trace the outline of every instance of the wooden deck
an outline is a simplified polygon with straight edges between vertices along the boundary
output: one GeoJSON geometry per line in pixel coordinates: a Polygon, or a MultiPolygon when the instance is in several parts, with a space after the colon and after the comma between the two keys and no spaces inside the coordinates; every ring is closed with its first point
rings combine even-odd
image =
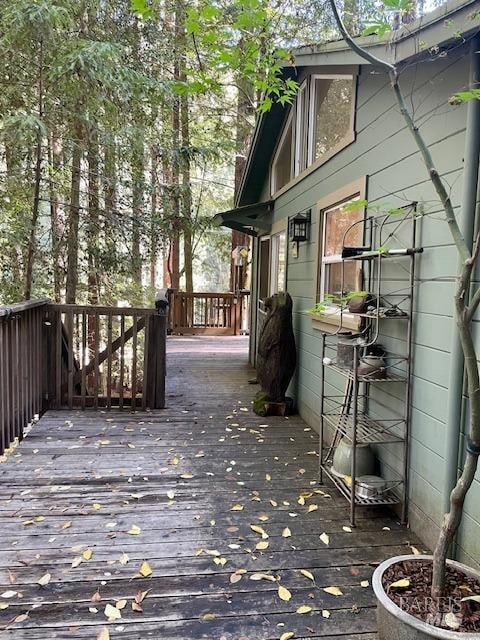
{"type": "Polygon", "coordinates": [[[420,547],[408,531],[379,511],[360,511],[359,526],[349,533],[347,505],[333,488],[317,487],[316,435],[298,417],[261,419],[252,414],[249,404],[255,388],[246,382],[252,371],[246,366],[246,339],[237,337],[181,337],[168,339],[167,409],[150,413],[49,411],[0,467],[0,609],[2,637],[16,639],[55,639],[274,640],[291,631],[295,639],[306,638],[373,640],[376,636],[372,589],[360,584],[370,579],[374,565],[388,556],[410,551],[410,543],[420,547]],[[262,527],[268,535],[268,549],[256,550],[263,537],[250,526],[262,527]],[[253,573],[266,573],[279,581],[251,580],[253,573]],[[109,622],[104,612],[107,604],[114,609],[119,619],[109,622]],[[289,602],[279,598],[278,584],[292,592],[289,602]],[[343,595],[333,596],[322,590],[330,585],[339,587],[343,595]],[[303,604],[314,609],[309,614],[296,613],[303,604]],[[328,547],[319,537],[324,531],[329,537],[328,547]],[[306,492],[305,505],[298,503],[302,492],[306,492]],[[314,581],[301,572],[302,568],[314,575],[314,581]],[[132,611],[135,595],[141,603],[132,611]],[[281,536],[288,526],[291,537],[281,536]]]}

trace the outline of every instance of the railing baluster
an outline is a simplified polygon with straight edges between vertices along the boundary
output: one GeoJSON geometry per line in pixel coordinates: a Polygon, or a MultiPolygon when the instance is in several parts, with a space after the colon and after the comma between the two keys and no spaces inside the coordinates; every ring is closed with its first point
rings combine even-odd
{"type": "Polygon", "coordinates": [[[6,340],[5,336],[6,326],[6,320],[0,317],[0,355],[3,357],[0,357],[0,455],[2,455],[6,447],[6,413],[7,409],[6,388],[6,364],[4,355],[6,351],[6,340]]]}
{"type": "Polygon", "coordinates": [[[71,309],[66,315],[66,330],[67,338],[68,360],[68,406],[71,410],[73,407],[73,361],[74,323],[73,311],[71,309]]]}
{"type": "Polygon", "coordinates": [[[132,409],[135,413],[136,409],[137,375],[137,343],[138,333],[137,316],[135,313],[133,316],[133,324],[132,347],[132,366],[131,395],[132,393],[131,404],[132,409]]]}
{"type": "Polygon", "coordinates": [[[142,410],[145,411],[147,404],[147,388],[149,384],[149,353],[150,331],[150,316],[145,316],[144,339],[144,352],[143,369],[142,392],[142,410]]]}
{"type": "Polygon", "coordinates": [[[119,387],[120,385],[119,394],[119,408],[123,410],[124,398],[124,365],[125,343],[125,316],[123,315],[121,316],[120,327],[120,364],[119,387]]]}
{"type": "Polygon", "coordinates": [[[94,360],[95,364],[94,371],[94,408],[98,410],[99,402],[100,372],[99,361],[100,319],[98,312],[94,312],[94,321],[93,325],[94,329],[94,360]]]}
{"type": "Polygon", "coordinates": [[[111,410],[112,382],[112,322],[113,320],[111,312],[108,316],[107,337],[107,398],[107,408],[111,410]]]}
{"type": "Polygon", "coordinates": [[[81,341],[82,339],[81,358],[81,407],[84,411],[86,407],[86,390],[87,385],[86,376],[87,354],[88,323],[86,311],[82,311],[81,317],[83,318],[81,323],[82,329],[81,341]]]}

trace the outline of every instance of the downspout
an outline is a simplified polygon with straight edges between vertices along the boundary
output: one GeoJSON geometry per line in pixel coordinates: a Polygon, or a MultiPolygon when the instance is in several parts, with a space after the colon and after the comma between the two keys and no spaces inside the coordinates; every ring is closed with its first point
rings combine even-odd
{"type": "MultiPolygon", "coordinates": [[[[461,454],[460,447],[461,427],[464,423],[466,412],[464,397],[464,360],[458,333],[454,332],[451,349],[451,360],[446,427],[445,452],[445,479],[442,500],[443,512],[447,513],[450,509],[450,493],[456,484],[458,476],[458,466],[461,454]]],[[[465,138],[464,165],[464,173],[461,206],[461,224],[463,235],[471,249],[473,243],[473,239],[478,228],[476,220],[477,200],[477,190],[479,186],[480,122],[480,100],[474,99],[468,102],[465,138]]],[[[480,38],[477,34],[471,41],[470,48],[470,62],[469,85],[471,89],[480,87],[480,38]]],[[[459,264],[458,273],[461,268],[459,264]]]]}

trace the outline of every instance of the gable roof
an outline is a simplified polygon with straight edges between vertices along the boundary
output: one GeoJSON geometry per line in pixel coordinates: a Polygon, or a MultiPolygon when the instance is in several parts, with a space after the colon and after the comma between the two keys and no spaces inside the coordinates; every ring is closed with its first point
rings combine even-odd
{"type": "MultiPolygon", "coordinates": [[[[432,49],[441,45],[443,49],[458,45],[458,34],[465,35],[480,29],[480,0],[449,0],[440,7],[417,20],[389,33],[382,37],[376,36],[360,37],[355,39],[359,44],[381,59],[397,64],[431,55],[432,49]]],[[[275,103],[269,111],[261,114],[257,121],[239,189],[235,201],[235,207],[253,204],[259,200],[268,174],[269,166],[278,138],[289,109],[275,103]]],[[[304,68],[314,66],[338,66],[369,65],[367,61],[351,50],[342,39],[323,44],[303,46],[293,51],[294,63],[283,68],[283,76],[296,78],[304,68]]]]}

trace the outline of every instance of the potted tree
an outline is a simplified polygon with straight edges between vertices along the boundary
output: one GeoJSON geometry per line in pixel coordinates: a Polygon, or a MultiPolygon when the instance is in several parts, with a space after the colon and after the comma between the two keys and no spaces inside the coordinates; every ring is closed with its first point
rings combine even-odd
{"type": "MultiPolygon", "coordinates": [[[[339,30],[349,47],[368,62],[382,69],[389,75],[394,96],[412,138],[412,143],[418,148],[430,180],[441,202],[448,226],[459,257],[461,268],[457,278],[454,303],[456,325],[464,357],[470,410],[464,466],[450,497],[450,509],[445,515],[433,556],[403,556],[388,559],[376,569],[373,581],[378,607],[379,636],[381,640],[421,640],[427,638],[455,639],[480,638],[480,573],[464,565],[446,558],[461,521],[465,499],[475,477],[480,453],[480,380],[477,354],[472,333],[472,319],[480,304],[480,287],[472,288],[472,275],[480,254],[480,234],[477,234],[471,250],[462,235],[447,186],[437,170],[429,148],[415,123],[413,115],[401,89],[399,68],[395,65],[380,59],[359,45],[350,35],[346,29],[334,0],[329,0],[339,30]]],[[[460,93],[453,97],[453,101],[480,100],[480,89],[473,86],[470,91],[460,93]]],[[[410,8],[410,3],[403,0],[388,0],[385,5],[399,13],[410,8]]],[[[385,32],[386,26],[383,22],[377,30],[385,32]]],[[[473,197],[472,208],[476,204],[473,197]]]]}

